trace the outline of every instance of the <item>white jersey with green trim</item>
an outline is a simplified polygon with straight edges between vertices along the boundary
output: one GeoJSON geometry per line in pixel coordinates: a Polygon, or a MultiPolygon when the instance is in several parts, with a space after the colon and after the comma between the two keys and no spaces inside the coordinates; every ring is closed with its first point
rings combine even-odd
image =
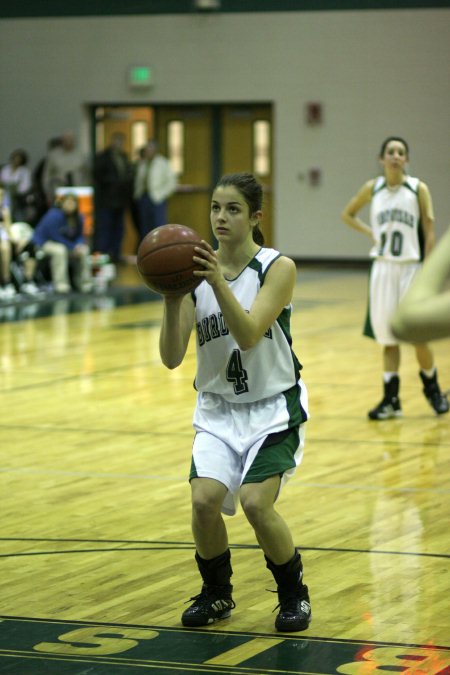
{"type": "MultiPolygon", "coordinates": [[[[193,293],[196,310],[197,350],[197,370],[194,387],[199,391],[220,394],[226,401],[247,403],[261,400],[288,390],[299,382],[301,366],[291,347],[290,322],[292,304],[285,306],[275,322],[253,348],[242,351],[226,326],[218,303],[211,287],[208,283],[202,282],[193,293]]],[[[274,249],[263,247],[236,278],[228,282],[229,288],[245,310],[249,311],[263,283],[269,267],[282,254],[274,249]]]]}
{"type": "Polygon", "coordinates": [[[389,187],[384,176],[380,176],[374,182],[370,220],[372,229],[376,242],[370,253],[370,257],[398,262],[422,261],[424,248],[420,208],[418,196],[419,179],[405,175],[403,184],[393,187],[389,187]]]}

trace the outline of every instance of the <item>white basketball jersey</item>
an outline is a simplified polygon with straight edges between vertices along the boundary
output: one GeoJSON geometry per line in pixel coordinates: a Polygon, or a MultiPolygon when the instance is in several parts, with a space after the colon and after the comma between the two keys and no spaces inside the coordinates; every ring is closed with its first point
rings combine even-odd
{"type": "MultiPolygon", "coordinates": [[[[245,351],[241,350],[225,324],[220,308],[210,285],[203,281],[193,293],[196,310],[197,350],[197,372],[195,380],[195,387],[198,391],[216,393],[228,401],[247,403],[260,400],[286,391],[295,385],[300,378],[300,364],[291,348],[290,321],[292,305],[287,305],[267,332],[253,348],[245,351]]],[[[228,284],[233,294],[246,311],[250,310],[270,266],[281,254],[276,250],[262,247],[242,272],[228,284]]]]}
{"type": "Polygon", "coordinates": [[[371,226],[376,242],[370,253],[371,257],[398,262],[419,261],[423,259],[424,247],[420,208],[418,197],[419,178],[405,176],[404,181],[401,185],[391,188],[387,186],[385,177],[381,176],[375,180],[371,205],[371,226]]]}

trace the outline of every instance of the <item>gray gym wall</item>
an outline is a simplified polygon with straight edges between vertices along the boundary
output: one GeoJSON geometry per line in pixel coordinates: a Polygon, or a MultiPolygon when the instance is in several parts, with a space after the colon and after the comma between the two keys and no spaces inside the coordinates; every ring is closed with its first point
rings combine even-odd
{"type": "Polygon", "coordinates": [[[450,223],[449,154],[450,124],[449,64],[450,60],[450,8],[392,10],[223,13],[46,18],[3,18],[0,22],[1,88],[0,127],[0,162],[6,161],[11,150],[19,146],[29,151],[31,166],[43,156],[47,139],[69,128],[75,131],[87,152],[89,145],[88,105],[94,103],[208,103],[272,101],[274,113],[274,230],[276,247],[296,258],[365,259],[369,242],[340,223],[341,208],[363,182],[378,172],[377,154],[383,138],[394,133],[406,137],[411,149],[410,172],[429,184],[434,201],[438,237],[450,223]],[[153,68],[155,83],[148,95],[131,91],[126,82],[127,68],[133,64],[147,64],[153,68]],[[315,101],[323,105],[323,124],[309,127],[305,121],[305,105],[315,101]],[[311,186],[307,179],[309,169],[318,167],[322,173],[321,185],[311,186]]]}

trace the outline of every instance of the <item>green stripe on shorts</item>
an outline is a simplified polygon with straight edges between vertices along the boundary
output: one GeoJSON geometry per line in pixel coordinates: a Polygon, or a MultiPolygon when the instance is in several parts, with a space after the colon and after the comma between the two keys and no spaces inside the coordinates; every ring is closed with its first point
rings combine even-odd
{"type": "Polygon", "coordinates": [[[251,483],[259,483],[275,475],[281,475],[286,471],[295,467],[296,463],[294,457],[299,445],[299,430],[297,426],[280,432],[268,435],[260,449],[244,479],[242,484],[251,483]]]}
{"type": "Polygon", "coordinates": [[[372,326],[371,319],[371,312],[370,307],[371,303],[370,292],[370,278],[374,263],[372,262],[369,272],[369,280],[368,284],[369,288],[368,293],[367,307],[365,320],[363,328],[363,335],[370,338],[375,339],[375,334],[372,326]]]}

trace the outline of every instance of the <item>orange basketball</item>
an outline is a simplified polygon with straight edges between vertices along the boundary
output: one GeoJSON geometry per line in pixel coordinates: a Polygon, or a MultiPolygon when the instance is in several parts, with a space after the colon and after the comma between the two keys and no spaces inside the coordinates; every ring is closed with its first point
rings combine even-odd
{"type": "Polygon", "coordinates": [[[200,235],[192,229],[186,226],[178,224],[167,224],[151,231],[144,237],[139,246],[137,256],[137,266],[144,283],[151,289],[164,295],[181,295],[189,292],[199,285],[203,278],[192,275],[195,269],[202,269],[192,261],[195,254],[194,247],[200,245],[201,239],[200,235]]]}

